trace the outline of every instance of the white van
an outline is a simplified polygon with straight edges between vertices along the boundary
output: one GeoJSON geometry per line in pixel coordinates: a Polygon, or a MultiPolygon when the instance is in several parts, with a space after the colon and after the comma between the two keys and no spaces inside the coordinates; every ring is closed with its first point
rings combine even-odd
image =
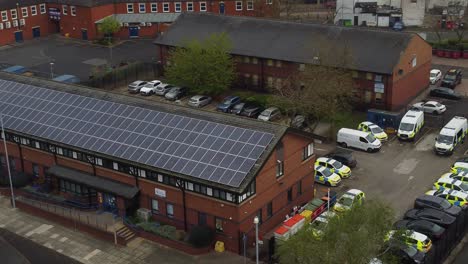
{"type": "Polygon", "coordinates": [[[452,154],[455,148],[456,147],[464,142],[464,140],[468,132],[468,120],[464,117],[455,116],[442,128],[439,134],[436,138],[435,147],[435,152],[438,154],[448,154],[448,155],[452,154]]]}
{"type": "Polygon", "coordinates": [[[380,140],[376,139],[372,134],[354,129],[343,128],[338,131],[337,136],[337,142],[340,146],[345,147],[352,147],[364,150],[369,152],[376,151],[380,150],[381,146],[380,140]]]}
{"type": "Polygon", "coordinates": [[[424,115],[423,111],[416,109],[411,109],[404,115],[400,123],[400,124],[397,135],[399,139],[404,140],[414,140],[414,139],[416,135],[421,129],[424,124],[424,115]]]}

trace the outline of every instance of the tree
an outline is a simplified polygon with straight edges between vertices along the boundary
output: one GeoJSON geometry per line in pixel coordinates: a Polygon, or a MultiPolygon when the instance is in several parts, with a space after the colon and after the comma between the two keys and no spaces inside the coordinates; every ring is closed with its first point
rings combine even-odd
{"type": "Polygon", "coordinates": [[[170,52],[168,61],[170,65],[166,69],[166,75],[168,82],[178,85],[190,87],[192,91],[204,94],[220,94],[229,88],[235,78],[234,63],[230,54],[231,47],[231,43],[228,37],[225,33],[212,35],[203,41],[193,40],[189,42],[183,47],[179,47],[170,52]]]}
{"type": "Polygon", "coordinates": [[[424,27],[426,27],[427,28],[436,35],[437,39],[437,43],[441,43],[442,41],[441,30],[440,21],[442,20],[442,16],[441,15],[429,14],[429,13],[424,16],[424,23],[423,21],[424,27]]]}
{"type": "Polygon", "coordinates": [[[295,235],[284,241],[279,241],[277,253],[280,263],[290,264],[345,264],[343,263],[354,264],[369,263],[370,260],[376,257],[380,259],[392,259],[388,257],[388,243],[385,241],[388,233],[391,229],[395,217],[394,212],[389,206],[381,202],[375,201],[367,201],[361,206],[355,206],[350,210],[342,213],[338,216],[330,219],[328,224],[324,230],[320,237],[315,236],[311,229],[310,225],[307,225],[295,235]]]}
{"type": "Polygon", "coordinates": [[[111,41],[113,37],[113,34],[119,31],[121,27],[119,22],[113,17],[106,17],[98,27],[99,32],[103,34],[104,34],[104,36],[109,38],[109,41],[111,41]]]}
{"type": "Polygon", "coordinates": [[[468,23],[467,16],[467,9],[468,7],[463,5],[464,4],[460,1],[451,1],[453,2],[449,2],[448,11],[448,17],[449,17],[451,21],[455,22],[455,26],[454,31],[456,34],[458,43],[459,43],[463,40],[466,30],[468,26],[467,23],[468,23]]]}

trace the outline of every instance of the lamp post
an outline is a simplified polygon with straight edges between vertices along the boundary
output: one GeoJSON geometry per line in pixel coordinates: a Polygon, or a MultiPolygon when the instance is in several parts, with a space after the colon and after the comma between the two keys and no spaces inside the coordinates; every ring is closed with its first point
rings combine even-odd
{"type": "Polygon", "coordinates": [[[258,216],[255,216],[254,220],[255,228],[256,237],[255,241],[256,251],[256,264],[259,264],[259,251],[258,240],[259,240],[258,233],[258,228],[259,220],[258,216]]]}
{"type": "Polygon", "coordinates": [[[53,79],[53,72],[54,62],[50,62],[50,69],[51,79],[53,79]]]}
{"type": "Polygon", "coordinates": [[[16,208],[14,192],[12,183],[11,172],[10,168],[9,159],[6,141],[6,135],[4,130],[3,119],[3,114],[0,114],[0,118],[1,128],[3,139],[5,152],[7,168],[9,179],[12,203],[12,207],[15,208],[16,208]]]}

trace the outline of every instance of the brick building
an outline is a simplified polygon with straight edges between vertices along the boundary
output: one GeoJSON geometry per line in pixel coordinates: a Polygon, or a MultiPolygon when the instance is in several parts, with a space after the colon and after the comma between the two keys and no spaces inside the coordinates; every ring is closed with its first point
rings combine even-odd
{"type": "MultiPolygon", "coordinates": [[[[294,206],[302,205],[313,198],[314,191],[313,166],[315,159],[311,135],[282,125],[229,115],[216,113],[163,103],[159,104],[135,97],[116,94],[22,76],[0,73],[0,107],[6,130],[7,145],[12,171],[23,172],[32,176],[35,183],[45,185],[51,193],[63,196],[69,201],[82,207],[96,206],[121,215],[133,214],[138,207],[151,210],[153,219],[188,230],[197,225],[206,225],[216,230],[216,239],[225,243],[227,250],[241,253],[244,233],[249,238],[248,245],[252,244],[254,216],[260,217],[260,236],[270,231],[285,219],[294,206]]],[[[0,148],[1,172],[5,175],[6,165],[5,151],[2,143],[0,148]]]]}
{"type": "Polygon", "coordinates": [[[232,54],[236,62],[238,77],[237,86],[245,85],[249,88],[268,92],[269,87],[282,85],[290,75],[304,69],[306,64],[320,64],[328,66],[345,68],[352,71],[356,86],[353,93],[357,102],[364,107],[372,107],[390,110],[399,110],[407,104],[416,96],[428,87],[432,53],[431,47],[421,38],[415,34],[333,26],[279,21],[257,18],[226,16],[211,14],[185,14],[180,15],[167,31],[156,39],[154,43],[158,46],[158,52],[163,64],[167,64],[168,51],[175,46],[181,46],[189,39],[203,39],[211,34],[225,32],[232,42],[232,54]],[[350,53],[351,60],[342,64],[338,62],[342,52],[350,53]],[[324,47],[332,47],[338,50],[328,50],[324,57],[320,54],[324,47]]]}
{"type": "Polygon", "coordinates": [[[57,33],[78,39],[93,40],[100,37],[96,27],[105,17],[113,16],[122,24],[122,30],[115,35],[122,38],[137,37],[155,37],[159,32],[163,32],[178,15],[183,12],[211,12],[229,15],[250,16],[269,16],[275,11],[273,1],[237,0],[216,1],[194,0],[169,0],[165,1],[143,0],[28,0],[21,1],[0,0],[0,46],[12,43],[57,33]]]}

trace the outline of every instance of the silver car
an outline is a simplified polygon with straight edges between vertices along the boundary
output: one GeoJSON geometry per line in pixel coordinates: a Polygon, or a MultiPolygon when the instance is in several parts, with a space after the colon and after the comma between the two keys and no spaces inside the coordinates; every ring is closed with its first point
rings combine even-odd
{"type": "Polygon", "coordinates": [[[271,107],[269,108],[268,108],[262,112],[261,113],[258,117],[259,120],[267,121],[271,121],[279,117],[280,116],[280,112],[278,108],[276,107],[271,107]]]}
{"type": "Polygon", "coordinates": [[[188,105],[194,107],[202,107],[211,103],[212,99],[211,97],[202,95],[197,95],[192,97],[191,97],[189,101],[188,100],[188,105]]]}
{"type": "Polygon", "coordinates": [[[128,92],[131,93],[139,93],[141,88],[145,86],[148,83],[145,81],[137,80],[128,85],[128,92]]]}
{"type": "Polygon", "coordinates": [[[163,96],[173,88],[174,86],[169,84],[163,83],[162,83],[156,87],[155,94],[158,95],[163,96]]]}

